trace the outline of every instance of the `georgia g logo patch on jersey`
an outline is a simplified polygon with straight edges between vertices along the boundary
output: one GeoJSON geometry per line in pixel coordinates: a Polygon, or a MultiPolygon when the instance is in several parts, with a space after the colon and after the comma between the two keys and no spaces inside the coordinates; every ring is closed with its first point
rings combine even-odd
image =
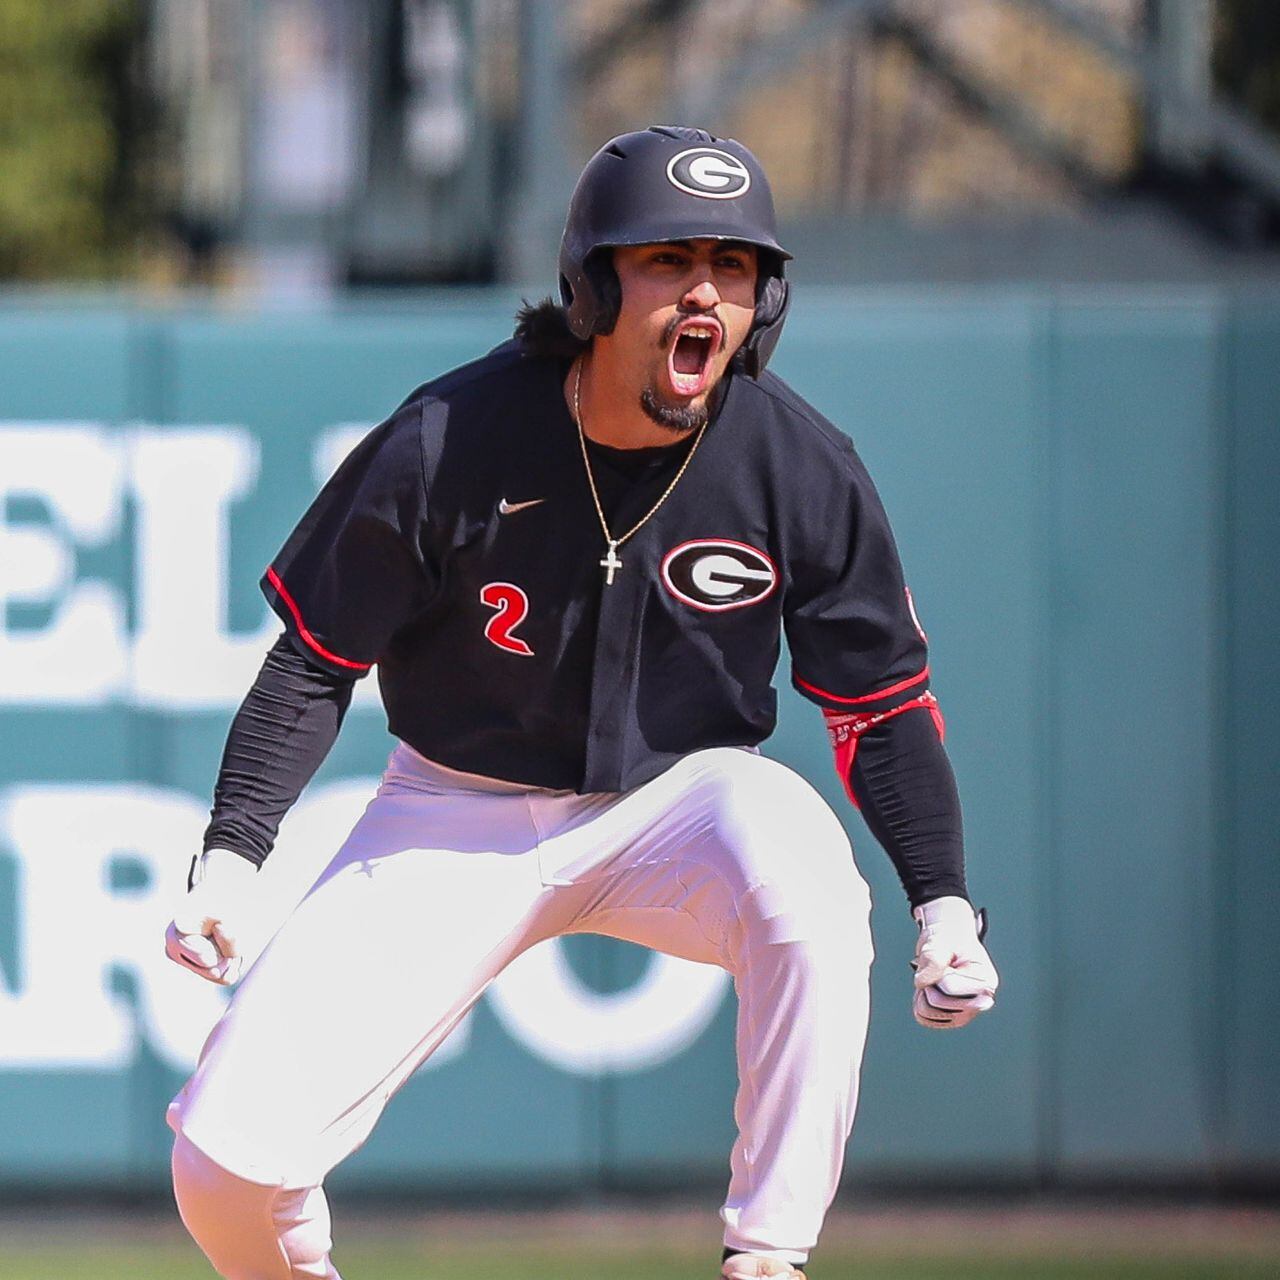
{"type": "Polygon", "coordinates": [[[746,544],[726,539],[700,539],[683,543],[666,554],[661,565],[661,578],[665,587],[677,600],[701,611],[720,612],[744,607],[762,601],[776,589],[778,578],[776,567],[765,553],[746,544]]]}

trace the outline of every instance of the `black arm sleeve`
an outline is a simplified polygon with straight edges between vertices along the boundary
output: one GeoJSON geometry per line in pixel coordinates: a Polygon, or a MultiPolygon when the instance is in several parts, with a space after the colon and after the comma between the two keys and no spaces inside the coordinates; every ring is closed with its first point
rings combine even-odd
{"type": "Polygon", "coordinates": [[[860,734],[849,783],[869,829],[893,861],[912,907],[942,896],[968,897],[965,879],[962,816],[953,770],[932,717],[918,709],[889,718],[860,734]]]}
{"type": "Polygon", "coordinates": [[[261,865],[272,848],[280,822],[322,762],[334,742],[351,699],[354,676],[339,676],[305,657],[285,635],[280,637],[271,649],[232,723],[215,788],[211,821],[204,835],[203,849],[225,848],[261,865]]]}

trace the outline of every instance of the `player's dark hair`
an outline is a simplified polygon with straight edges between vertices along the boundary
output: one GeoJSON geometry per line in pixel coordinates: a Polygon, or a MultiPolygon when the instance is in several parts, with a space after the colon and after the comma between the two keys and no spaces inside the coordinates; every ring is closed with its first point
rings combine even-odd
{"type": "Polygon", "coordinates": [[[533,356],[545,358],[575,358],[590,346],[589,340],[580,339],[571,332],[565,309],[549,296],[536,303],[531,303],[526,298],[517,312],[514,335],[533,356]]]}

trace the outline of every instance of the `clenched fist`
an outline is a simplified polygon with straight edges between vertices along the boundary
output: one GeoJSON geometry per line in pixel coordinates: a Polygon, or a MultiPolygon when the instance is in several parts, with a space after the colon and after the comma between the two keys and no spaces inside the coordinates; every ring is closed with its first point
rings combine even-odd
{"type": "Polygon", "coordinates": [[[928,1028],[945,1029],[963,1026],[993,1006],[999,978],[979,935],[978,920],[971,905],[961,897],[943,897],[914,908],[913,915],[921,928],[913,965],[915,970],[913,1012],[917,1022],[928,1028]]]}
{"type": "Polygon", "coordinates": [[[213,983],[230,986],[239,979],[243,965],[242,944],[243,924],[255,895],[257,868],[252,862],[231,851],[215,848],[197,856],[193,864],[190,888],[166,932],[166,953],[170,959],[213,983]]]}

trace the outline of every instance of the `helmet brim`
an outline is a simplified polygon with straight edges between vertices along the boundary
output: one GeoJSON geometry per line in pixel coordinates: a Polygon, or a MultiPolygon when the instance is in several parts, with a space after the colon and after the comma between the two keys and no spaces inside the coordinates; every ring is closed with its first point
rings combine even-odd
{"type": "Polygon", "coordinates": [[[665,218],[660,224],[649,225],[640,223],[616,235],[587,247],[584,254],[600,249],[656,243],[667,243],[705,239],[740,242],[770,251],[786,262],[794,256],[773,238],[744,232],[745,229],[726,226],[711,229],[704,220],[690,219],[684,226],[665,218]]]}

